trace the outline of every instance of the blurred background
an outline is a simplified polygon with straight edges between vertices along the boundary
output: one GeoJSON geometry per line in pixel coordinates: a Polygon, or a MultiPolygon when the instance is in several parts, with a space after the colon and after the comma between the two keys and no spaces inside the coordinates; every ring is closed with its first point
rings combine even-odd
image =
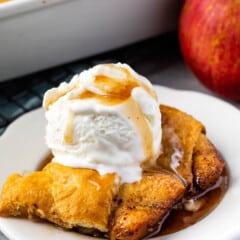
{"type": "Polygon", "coordinates": [[[213,94],[200,84],[190,72],[183,61],[179,47],[178,28],[179,14],[183,4],[182,0],[120,0],[100,0],[12,0],[8,1],[0,1],[0,135],[4,132],[9,123],[24,113],[41,106],[42,97],[45,91],[63,81],[69,81],[73,75],[96,64],[110,62],[122,62],[128,64],[141,74],[145,76],[154,84],[158,84],[179,89],[194,90],[210,94],[213,94]]]}

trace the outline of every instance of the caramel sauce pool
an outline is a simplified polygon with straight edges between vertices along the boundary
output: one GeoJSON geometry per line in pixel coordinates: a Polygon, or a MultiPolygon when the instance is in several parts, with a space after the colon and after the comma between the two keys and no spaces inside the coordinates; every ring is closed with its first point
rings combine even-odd
{"type": "Polygon", "coordinates": [[[220,202],[224,196],[227,190],[229,182],[229,173],[225,166],[225,168],[218,182],[211,189],[207,189],[203,195],[198,199],[204,203],[201,208],[195,212],[185,210],[182,205],[177,206],[173,208],[162,222],[160,222],[158,227],[155,231],[151,236],[161,236],[177,232],[186,228],[198,222],[202,219],[206,217],[215,209],[220,202]]]}

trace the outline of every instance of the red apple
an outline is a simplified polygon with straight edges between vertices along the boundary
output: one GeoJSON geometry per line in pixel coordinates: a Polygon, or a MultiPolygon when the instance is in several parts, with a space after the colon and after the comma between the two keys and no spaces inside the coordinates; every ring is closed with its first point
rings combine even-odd
{"type": "Polygon", "coordinates": [[[179,27],[179,37],[180,47],[184,58],[188,66],[200,81],[208,88],[224,97],[234,100],[240,100],[240,0],[186,0],[181,11],[179,27]]]}

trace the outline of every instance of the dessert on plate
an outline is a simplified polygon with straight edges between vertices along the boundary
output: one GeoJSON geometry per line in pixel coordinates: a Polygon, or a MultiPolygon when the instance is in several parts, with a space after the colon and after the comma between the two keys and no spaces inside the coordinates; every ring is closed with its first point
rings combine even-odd
{"type": "MultiPolygon", "coordinates": [[[[194,223],[207,214],[217,203],[210,208],[207,204],[207,194],[218,188],[225,189],[226,185],[224,174],[224,162],[217,150],[208,138],[203,124],[190,115],[170,106],[160,105],[158,98],[151,83],[144,77],[138,74],[127,65],[118,63],[98,65],[73,77],[69,83],[62,83],[59,87],[48,90],[45,94],[43,104],[46,114],[47,123],[46,130],[46,142],[52,153],[52,160],[42,168],[25,176],[14,173],[7,178],[2,190],[0,202],[0,217],[23,217],[46,220],[66,229],[71,229],[86,234],[108,238],[112,240],[119,239],[141,239],[159,234],[164,227],[165,222],[172,218],[173,212],[181,212],[183,218],[185,213],[198,213],[198,217],[181,228],[194,223]],[[208,211],[202,211],[206,205],[208,211]]],[[[216,199],[220,202],[223,193],[216,199]]],[[[175,230],[163,230],[167,233],[175,230]]]]}

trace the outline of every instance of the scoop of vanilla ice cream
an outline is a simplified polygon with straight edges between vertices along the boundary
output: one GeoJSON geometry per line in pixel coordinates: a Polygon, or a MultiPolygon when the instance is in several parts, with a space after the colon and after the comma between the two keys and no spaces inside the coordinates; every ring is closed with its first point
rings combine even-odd
{"type": "Polygon", "coordinates": [[[43,105],[46,111],[47,124],[46,131],[46,141],[54,156],[53,161],[57,162],[70,167],[95,169],[101,174],[116,172],[121,178],[122,182],[132,182],[140,180],[142,171],[141,164],[145,163],[152,164],[160,154],[161,137],[162,133],[161,128],[161,116],[157,96],[150,82],[145,78],[137,73],[127,65],[118,63],[119,64],[108,64],[98,65],[73,77],[69,83],[61,83],[58,88],[54,88],[47,91],[44,96],[43,105]]]}

